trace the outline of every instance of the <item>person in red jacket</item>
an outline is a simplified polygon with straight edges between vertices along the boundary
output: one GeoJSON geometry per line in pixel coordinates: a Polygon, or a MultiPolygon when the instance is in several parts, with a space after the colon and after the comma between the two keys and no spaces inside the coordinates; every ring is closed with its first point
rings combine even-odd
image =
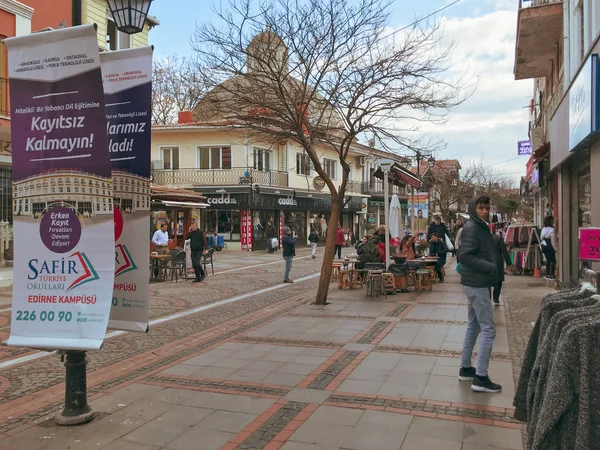
{"type": "Polygon", "coordinates": [[[334,258],[336,254],[338,259],[341,259],[341,254],[342,248],[345,244],[345,240],[344,231],[342,227],[338,224],[336,232],[335,249],[334,254],[334,258]]]}

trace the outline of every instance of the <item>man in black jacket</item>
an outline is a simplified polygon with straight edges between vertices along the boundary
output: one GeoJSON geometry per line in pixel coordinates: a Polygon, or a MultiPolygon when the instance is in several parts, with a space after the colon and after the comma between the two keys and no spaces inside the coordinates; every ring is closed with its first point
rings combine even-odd
{"type": "Polygon", "coordinates": [[[292,237],[292,234],[290,228],[286,226],[283,230],[282,243],[282,254],[284,259],[286,263],[284,279],[284,283],[293,283],[293,280],[290,279],[290,272],[292,268],[292,264],[295,253],[295,249],[296,239],[292,237]]]}
{"type": "Polygon", "coordinates": [[[463,345],[459,375],[459,380],[472,380],[471,388],[475,391],[482,392],[500,392],[503,387],[491,381],[488,375],[488,368],[496,333],[492,307],[490,288],[495,285],[497,280],[496,251],[493,240],[487,221],[490,209],[490,199],[486,196],[480,196],[473,199],[469,206],[469,213],[471,220],[463,227],[461,243],[458,253],[458,260],[461,265],[461,281],[468,300],[468,325],[463,345]],[[472,353],[479,334],[481,334],[476,368],[472,368],[472,353]]]}
{"type": "Polygon", "coordinates": [[[276,250],[273,248],[272,241],[275,237],[276,239],[276,230],[273,222],[273,218],[271,217],[270,216],[266,229],[267,248],[269,253],[272,253],[276,250]]]}
{"type": "Polygon", "coordinates": [[[441,238],[437,233],[432,233],[429,249],[429,256],[436,256],[439,258],[435,265],[435,269],[438,276],[440,282],[444,282],[443,268],[446,263],[448,250],[446,245],[441,238]]]}
{"type": "Polygon", "coordinates": [[[202,256],[204,252],[208,247],[205,233],[200,230],[199,229],[196,223],[192,223],[186,238],[190,240],[191,259],[195,274],[195,278],[192,282],[200,282],[206,277],[202,266],[202,256]]]}
{"type": "Polygon", "coordinates": [[[427,240],[430,240],[432,235],[435,233],[440,237],[442,241],[445,241],[445,236],[449,234],[447,227],[442,221],[441,216],[435,216],[434,221],[429,226],[427,233],[427,240]]]}

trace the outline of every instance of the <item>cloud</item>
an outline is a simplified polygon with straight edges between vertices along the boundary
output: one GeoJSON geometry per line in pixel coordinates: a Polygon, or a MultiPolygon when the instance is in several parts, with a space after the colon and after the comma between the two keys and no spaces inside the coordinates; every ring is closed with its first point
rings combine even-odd
{"type": "MultiPolygon", "coordinates": [[[[449,146],[437,155],[438,159],[456,158],[465,162],[476,160],[507,173],[520,172],[525,173],[526,157],[517,158],[516,140],[527,139],[528,109],[522,107],[528,104],[532,94],[532,80],[515,81],[513,73],[517,17],[514,0],[507,1],[495,0],[487,2],[487,13],[471,17],[443,18],[441,22],[444,28],[443,44],[455,43],[451,71],[453,75],[464,73],[472,75],[477,79],[477,86],[473,96],[450,113],[447,124],[439,125],[422,123],[419,130],[427,135],[444,138],[449,146]],[[513,161],[502,163],[514,157],[513,161]],[[497,10],[488,9],[493,5],[497,10]]],[[[513,174],[515,181],[519,179],[519,174],[513,174]]]]}

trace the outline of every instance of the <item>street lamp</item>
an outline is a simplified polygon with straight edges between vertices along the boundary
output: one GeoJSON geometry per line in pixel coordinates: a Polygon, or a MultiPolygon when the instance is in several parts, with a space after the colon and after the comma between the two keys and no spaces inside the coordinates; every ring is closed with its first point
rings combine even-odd
{"type": "Polygon", "coordinates": [[[383,173],[384,185],[384,206],[385,238],[385,255],[386,271],[390,264],[390,255],[389,246],[390,242],[389,229],[389,189],[388,174],[395,162],[390,159],[380,159],[377,164],[381,169],[383,173]]]}
{"type": "Polygon", "coordinates": [[[152,0],[107,0],[110,11],[118,30],[127,34],[135,34],[143,31],[145,22],[147,17],[152,0]]]}

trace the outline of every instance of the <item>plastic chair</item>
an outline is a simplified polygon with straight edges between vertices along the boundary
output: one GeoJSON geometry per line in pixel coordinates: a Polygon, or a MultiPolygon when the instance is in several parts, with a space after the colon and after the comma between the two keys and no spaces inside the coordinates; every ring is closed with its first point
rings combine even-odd
{"type": "Polygon", "coordinates": [[[174,277],[177,283],[178,282],[179,274],[186,263],[185,260],[186,256],[185,252],[179,252],[171,259],[167,261],[164,267],[165,279],[169,272],[170,272],[172,282],[174,277]]]}
{"type": "Polygon", "coordinates": [[[208,275],[207,270],[207,265],[210,264],[212,273],[214,276],[213,256],[214,250],[215,252],[214,248],[212,248],[208,250],[207,254],[203,255],[202,258],[201,263],[203,266],[205,275],[207,276],[208,275]]]}

